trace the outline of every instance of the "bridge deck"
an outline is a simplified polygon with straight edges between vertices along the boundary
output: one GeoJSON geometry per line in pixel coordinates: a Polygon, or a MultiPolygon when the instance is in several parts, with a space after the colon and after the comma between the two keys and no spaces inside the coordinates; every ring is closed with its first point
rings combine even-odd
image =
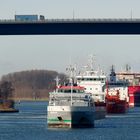
{"type": "Polygon", "coordinates": [[[88,35],[95,34],[93,35],[100,34],[111,34],[109,35],[116,34],[140,34],[140,19],[45,19],[47,20],[39,21],[25,21],[5,20],[0,20],[0,35],[70,35],[68,34],[77,35],[88,35]]]}

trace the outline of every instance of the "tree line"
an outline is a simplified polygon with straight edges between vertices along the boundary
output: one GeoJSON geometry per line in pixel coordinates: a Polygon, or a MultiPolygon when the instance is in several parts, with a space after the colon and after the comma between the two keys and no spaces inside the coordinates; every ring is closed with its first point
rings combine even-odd
{"type": "Polygon", "coordinates": [[[12,84],[13,89],[12,93],[12,97],[16,99],[43,99],[48,98],[49,92],[54,90],[56,87],[56,83],[55,79],[58,75],[61,85],[66,79],[66,75],[62,73],[59,73],[55,71],[45,70],[32,70],[28,71],[24,71],[11,73],[6,75],[2,76],[1,82],[6,82],[6,81],[12,84]]]}

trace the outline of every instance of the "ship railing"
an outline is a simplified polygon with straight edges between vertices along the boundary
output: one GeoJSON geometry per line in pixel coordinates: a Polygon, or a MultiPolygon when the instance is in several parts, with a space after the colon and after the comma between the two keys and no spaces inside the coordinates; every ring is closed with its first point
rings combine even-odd
{"type": "MultiPolygon", "coordinates": [[[[59,106],[71,106],[71,101],[69,100],[70,101],[65,100],[61,100],[60,102],[60,100],[56,100],[54,105],[53,102],[52,104],[48,104],[54,106],[55,105],[56,107],[56,105],[59,106]]],[[[78,100],[73,100],[72,102],[72,106],[90,106],[91,103],[90,102],[86,102],[81,100],[76,101],[78,100]]]]}
{"type": "MultiPolygon", "coordinates": [[[[69,101],[71,98],[71,96],[66,96],[68,97],[56,97],[53,99],[51,100],[53,101],[56,100],[54,101],[59,100],[65,100],[69,101]]],[[[81,98],[77,97],[72,97],[73,100],[79,100],[88,101],[90,99],[86,99],[83,97],[79,97],[81,98]]]]}
{"type": "MultiPolygon", "coordinates": [[[[67,104],[68,102],[68,105],[71,101],[71,96],[54,96],[56,97],[51,97],[50,100],[50,104],[53,104],[51,105],[56,104],[54,105],[63,103],[67,104]]],[[[86,103],[91,104],[89,103],[93,102],[93,100],[89,98],[85,98],[84,96],[78,97],[80,96],[76,96],[72,97],[72,102],[75,103],[86,103]]]]}
{"type": "MultiPolygon", "coordinates": [[[[57,99],[55,98],[62,99],[60,98],[64,99],[68,99],[67,98],[69,99],[71,96],[71,94],[64,93],[60,93],[54,94],[56,93],[52,94],[54,93],[50,94],[50,98],[53,99],[51,98],[57,99]]],[[[77,95],[77,93],[75,94],[76,93],[72,93],[72,98],[75,99],[81,99],[86,100],[91,96],[87,94],[81,94],[81,93],[77,95]]]]}

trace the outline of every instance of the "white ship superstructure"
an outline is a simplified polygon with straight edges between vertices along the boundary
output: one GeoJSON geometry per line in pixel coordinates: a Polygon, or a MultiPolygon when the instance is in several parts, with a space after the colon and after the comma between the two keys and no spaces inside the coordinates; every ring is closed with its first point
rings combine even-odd
{"type": "MultiPolygon", "coordinates": [[[[115,95],[117,90],[118,92],[119,90],[120,95],[119,93],[120,99],[121,100],[125,100],[125,98],[127,102],[129,102],[128,89],[128,85],[129,85],[128,81],[124,80],[119,80],[116,78],[116,74],[115,71],[114,66],[112,66],[110,75],[110,79],[108,81],[108,93],[111,95],[115,95]]],[[[105,90],[106,92],[106,89],[105,90]]]]}
{"type": "Polygon", "coordinates": [[[79,73],[76,77],[77,81],[77,83],[80,87],[81,86],[85,87],[85,92],[90,93],[92,93],[93,99],[94,97],[95,102],[105,102],[105,94],[104,89],[106,82],[106,75],[101,71],[96,71],[94,70],[92,65],[93,61],[91,57],[90,65],[86,67],[84,71],[79,73]]]}

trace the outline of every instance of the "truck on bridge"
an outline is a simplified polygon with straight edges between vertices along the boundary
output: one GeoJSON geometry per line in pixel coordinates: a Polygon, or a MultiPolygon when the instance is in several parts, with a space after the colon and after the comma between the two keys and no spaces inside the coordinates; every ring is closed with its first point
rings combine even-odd
{"type": "Polygon", "coordinates": [[[39,18],[38,15],[15,15],[15,21],[32,21],[45,20],[45,17],[42,15],[41,14],[39,18]]]}

